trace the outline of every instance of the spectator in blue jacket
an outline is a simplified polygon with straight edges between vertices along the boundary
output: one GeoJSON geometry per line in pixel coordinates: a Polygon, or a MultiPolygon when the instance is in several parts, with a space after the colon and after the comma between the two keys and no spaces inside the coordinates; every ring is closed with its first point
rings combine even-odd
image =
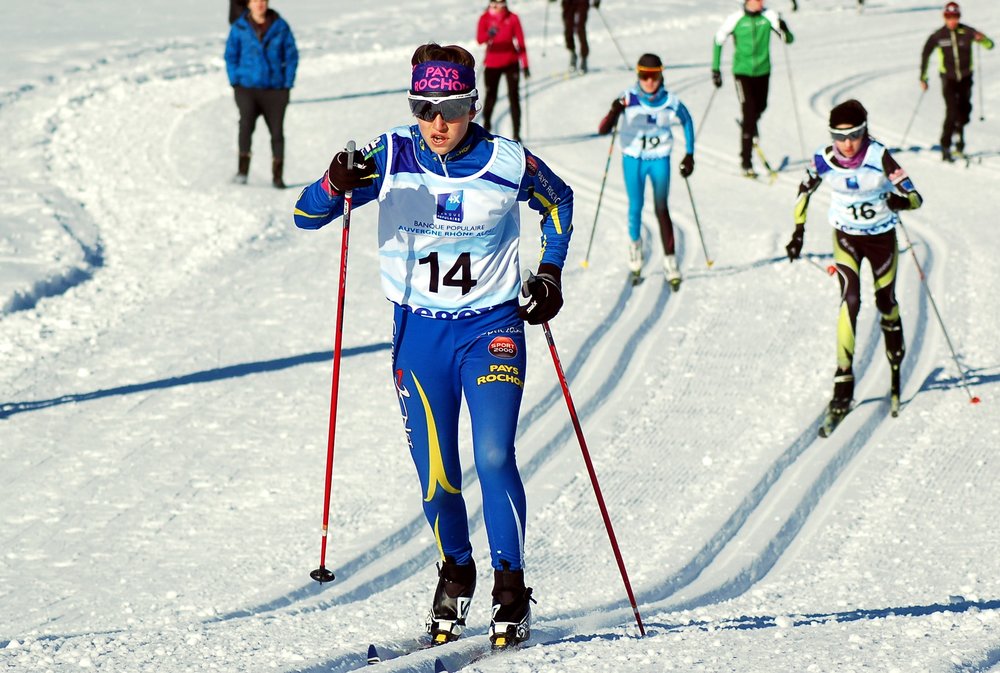
{"type": "Polygon", "coordinates": [[[289,98],[289,93],[294,84],[298,61],[298,53],[293,35],[287,22],[268,6],[268,0],[248,0],[248,10],[232,24],[225,51],[228,77],[232,86],[240,116],[238,142],[238,172],[234,181],[240,184],[246,184],[251,156],[251,141],[257,118],[263,115],[271,136],[273,186],[284,189],[283,173],[284,149],[283,121],[289,98]]]}

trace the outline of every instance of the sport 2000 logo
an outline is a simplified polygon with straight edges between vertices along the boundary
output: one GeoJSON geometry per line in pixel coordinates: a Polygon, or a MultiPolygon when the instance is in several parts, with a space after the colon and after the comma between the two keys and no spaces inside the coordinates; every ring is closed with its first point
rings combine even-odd
{"type": "Polygon", "coordinates": [[[505,336],[496,336],[490,343],[488,347],[489,352],[495,357],[503,359],[512,359],[516,357],[518,352],[517,346],[515,342],[512,338],[505,336]]]}

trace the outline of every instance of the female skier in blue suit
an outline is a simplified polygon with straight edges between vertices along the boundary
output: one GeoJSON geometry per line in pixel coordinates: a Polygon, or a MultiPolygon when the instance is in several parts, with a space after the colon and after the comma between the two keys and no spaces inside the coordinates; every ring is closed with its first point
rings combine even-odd
{"type": "Polygon", "coordinates": [[[603,135],[611,132],[621,119],[618,140],[623,156],[623,173],[629,201],[628,225],[630,238],[629,268],[637,277],[642,267],[641,219],[647,177],[652,182],[655,210],[664,251],[663,266],[666,279],[676,291],[680,286],[681,276],[676,260],[674,233],[668,205],[673,137],[671,126],[678,122],[683,125],[686,143],[686,153],[680,164],[680,175],[686,179],[694,170],[694,126],[688,110],[676,96],[664,88],[662,59],[653,54],[644,54],[637,63],[638,82],[613,101],[609,112],[600,123],[598,131],[603,135]]]}
{"type": "Polygon", "coordinates": [[[379,253],[383,291],[394,306],[393,374],[411,454],[419,474],[425,515],[433,530],[443,562],[426,629],[437,644],[461,635],[476,582],[458,452],[458,417],[463,394],[468,406],[494,576],[490,639],[495,647],[509,646],[529,638],[531,589],[524,586],[523,557],[526,501],[515,457],[514,439],[526,368],[523,320],[535,325],[552,319],[562,306],[561,274],[572,229],[572,190],[519,142],[493,136],[472,121],[476,113],[475,61],[462,47],[425,44],[414,52],[409,104],[417,123],[390,129],[361,150],[359,160],[349,169],[346,152],[336,154],[326,175],[302,191],[294,210],[297,227],[319,229],[343,211],[343,192],[352,189],[355,206],[377,201],[379,205],[379,253]],[[518,255],[520,200],[541,214],[541,259],[535,276],[527,284],[528,304],[518,308],[521,286],[518,255]]]}

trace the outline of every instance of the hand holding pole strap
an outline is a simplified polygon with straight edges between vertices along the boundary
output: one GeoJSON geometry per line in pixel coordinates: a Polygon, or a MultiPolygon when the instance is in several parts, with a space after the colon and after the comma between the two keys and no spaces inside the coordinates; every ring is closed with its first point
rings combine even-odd
{"type": "MultiPolygon", "coordinates": [[[[347,260],[350,220],[352,205],[352,190],[347,190],[344,195],[344,203],[340,273],[333,365],[329,422],[323,517],[322,524],[321,555],[319,568],[310,573],[311,578],[321,583],[333,581],[335,577],[333,572],[325,567],[329,522],[337,413],[344,314],[347,272],[347,260]]],[[[353,140],[346,144],[346,164],[349,171],[353,168],[356,145],[353,140]]]]}

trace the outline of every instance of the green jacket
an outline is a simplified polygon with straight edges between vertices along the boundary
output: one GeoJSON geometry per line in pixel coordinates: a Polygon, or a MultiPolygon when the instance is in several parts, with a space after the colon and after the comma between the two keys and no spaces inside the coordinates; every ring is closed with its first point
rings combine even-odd
{"type": "Polygon", "coordinates": [[[767,9],[761,12],[752,14],[743,10],[734,13],[727,17],[715,36],[712,70],[720,70],[722,45],[731,34],[734,40],[735,52],[733,59],[733,75],[758,76],[768,75],[771,69],[770,58],[770,38],[772,30],[782,36],[788,44],[792,44],[794,38],[788,27],[775,11],[767,9]]]}

